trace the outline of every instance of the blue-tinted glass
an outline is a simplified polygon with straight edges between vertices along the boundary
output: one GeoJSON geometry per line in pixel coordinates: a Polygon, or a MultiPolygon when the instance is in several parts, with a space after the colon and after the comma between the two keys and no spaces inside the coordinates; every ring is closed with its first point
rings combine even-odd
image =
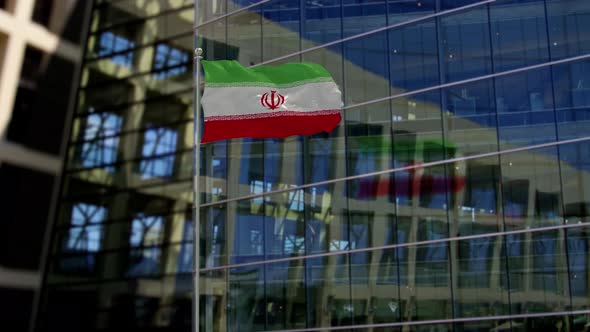
{"type": "Polygon", "coordinates": [[[131,221],[131,231],[129,241],[129,245],[136,248],[131,253],[129,268],[125,275],[130,276],[152,275],[157,273],[160,269],[161,244],[164,230],[163,225],[163,217],[159,216],[148,216],[143,214],[139,214],[131,221]]]}
{"type": "Polygon", "coordinates": [[[389,95],[389,71],[387,45],[387,34],[382,32],[362,38],[349,41],[344,44],[344,48],[345,62],[344,66],[345,84],[344,91],[345,103],[349,105],[382,97],[389,95]]]}
{"type": "Polygon", "coordinates": [[[436,85],[439,83],[439,76],[438,55],[436,37],[436,28],[434,20],[428,22],[391,30],[389,33],[389,39],[392,94],[396,94],[436,85]]]}
{"type": "Polygon", "coordinates": [[[453,81],[485,75],[491,73],[492,67],[490,48],[489,23],[487,7],[482,7],[457,14],[441,17],[440,22],[441,40],[439,40],[444,75],[443,78],[445,82],[453,81]]]}
{"type": "Polygon", "coordinates": [[[556,112],[558,124],[558,134],[560,140],[586,136],[590,129],[590,78],[590,61],[581,61],[553,66],[553,76],[556,112]]]}
{"type": "Polygon", "coordinates": [[[446,122],[447,130],[446,145],[447,157],[462,155],[474,155],[487,152],[497,151],[498,145],[496,134],[496,112],[494,98],[494,90],[492,80],[481,81],[450,87],[443,90],[443,101],[446,105],[446,122]]]}
{"type": "Polygon", "coordinates": [[[509,148],[521,145],[528,145],[544,143],[556,139],[555,126],[555,115],[553,107],[553,97],[551,85],[547,83],[552,81],[549,69],[541,69],[507,76],[503,76],[496,79],[496,102],[499,125],[499,135],[501,148],[509,148]]]}
{"type": "Polygon", "coordinates": [[[321,44],[340,39],[342,38],[342,30],[341,21],[342,21],[340,0],[325,0],[323,1],[305,1],[305,8],[303,12],[304,17],[301,21],[302,29],[302,37],[303,49],[307,48],[305,43],[316,44],[321,44]]]}
{"type": "Polygon", "coordinates": [[[510,1],[499,1],[490,5],[490,13],[494,68],[496,72],[532,65],[549,60],[549,53],[544,1],[537,0],[512,0],[510,1]]]}
{"type": "MultiPolygon", "coordinates": [[[[268,255],[278,256],[303,254],[305,250],[304,238],[305,232],[303,223],[304,217],[303,213],[305,203],[302,189],[271,196],[267,205],[273,207],[272,218],[264,219],[267,224],[266,232],[267,246],[266,251],[268,255]]],[[[269,191],[284,188],[292,188],[303,183],[302,138],[298,137],[283,139],[267,139],[264,143],[264,182],[269,191]],[[293,171],[283,172],[291,167],[295,167],[293,171]],[[282,154],[281,151],[290,151],[282,154]]]]}
{"type": "Polygon", "coordinates": [[[589,293],[590,291],[588,283],[589,270],[588,263],[590,246],[588,230],[587,228],[571,229],[567,231],[567,248],[568,252],[569,280],[571,289],[572,305],[574,310],[582,310],[590,307],[589,293]]]}
{"type": "Polygon", "coordinates": [[[386,0],[380,0],[376,1],[372,0],[342,0],[343,30],[343,36],[345,37],[354,35],[379,28],[385,26],[386,22],[386,15],[387,11],[386,4],[386,0]]]}
{"type": "Polygon", "coordinates": [[[546,311],[557,305],[563,307],[566,303],[556,304],[561,302],[559,298],[569,292],[567,274],[568,273],[564,270],[566,261],[564,257],[563,239],[555,233],[545,232],[540,232],[533,235],[531,252],[532,256],[532,266],[529,267],[532,275],[526,277],[532,277],[531,289],[544,292],[549,296],[544,297],[542,303],[536,303],[530,306],[532,310],[546,311]]]}
{"type": "Polygon", "coordinates": [[[154,75],[155,78],[161,79],[182,74],[187,72],[187,63],[189,59],[188,53],[164,44],[159,44],[156,48],[154,56],[153,70],[157,71],[154,75]]]}
{"type": "Polygon", "coordinates": [[[121,53],[134,47],[135,47],[135,43],[132,41],[122,36],[107,31],[100,34],[98,53],[99,56],[106,56],[113,53],[118,53],[111,57],[110,57],[112,61],[119,65],[129,67],[133,64],[134,52],[132,51],[121,53]]]}
{"type": "Polygon", "coordinates": [[[263,5],[262,6],[263,19],[262,24],[262,50],[263,60],[267,60],[293,53],[300,50],[300,0],[275,0],[263,5]]]}
{"type": "Polygon", "coordinates": [[[107,209],[101,206],[85,203],[77,203],[72,206],[70,226],[63,244],[62,250],[70,254],[74,253],[78,254],[61,258],[59,262],[59,269],[63,271],[67,271],[75,273],[86,273],[94,271],[96,267],[96,252],[100,251],[102,247],[103,227],[102,223],[107,217],[107,209]]]}
{"type": "Polygon", "coordinates": [[[225,206],[215,207],[208,208],[202,219],[202,227],[204,233],[202,236],[202,245],[206,249],[202,250],[205,258],[203,265],[207,267],[226,265],[228,256],[227,249],[230,244],[228,243],[227,239],[232,237],[227,234],[227,230],[229,226],[227,222],[227,210],[225,206]]]}
{"type": "Polygon", "coordinates": [[[107,209],[96,205],[81,203],[73,205],[72,211],[71,222],[72,227],[69,231],[68,239],[65,245],[67,250],[82,251],[86,251],[95,252],[99,250],[101,246],[100,240],[101,242],[102,226],[100,225],[106,218],[107,209]]]}
{"type": "Polygon", "coordinates": [[[388,20],[389,25],[400,23],[434,13],[436,6],[436,0],[387,0],[388,20]]]}
{"type": "Polygon", "coordinates": [[[157,177],[168,177],[172,175],[174,171],[174,165],[177,140],[177,132],[172,129],[160,127],[161,128],[149,127],[144,134],[144,140],[142,150],[142,159],[140,163],[140,171],[142,178],[147,179],[157,177]]]}
{"type": "Polygon", "coordinates": [[[558,1],[550,0],[545,3],[547,3],[547,17],[549,28],[549,38],[551,54],[552,59],[559,59],[573,56],[586,54],[590,52],[590,2],[583,0],[562,0],[558,1]]]}
{"type": "MultiPolygon", "coordinates": [[[[438,3],[439,1],[440,10],[446,10],[453,9],[470,5],[482,2],[482,0],[439,0],[438,3]]],[[[486,5],[481,5],[484,6],[486,5]]]]}
{"type": "MultiPolygon", "coordinates": [[[[111,113],[92,113],[86,117],[86,125],[83,137],[84,142],[81,149],[80,158],[82,165],[86,167],[93,167],[111,164],[115,162],[117,158],[117,153],[119,140],[119,136],[113,136],[120,132],[122,121],[121,116],[111,113]]],[[[114,166],[107,166],[103,168],[109,172],[114,172],[114,166]]]]}
{"type": "Polygon", "coordinates": [[[205,191],[206,195],[203,199],[207,202],[228,197],[228,184],[223,180],[227,177],[228,169],[228,142],[224,141],[219,141],[208,145],[202,152],[201,157],[201,162],[202,174],[206,174],[203,184],[206,189],[205,191]]]}

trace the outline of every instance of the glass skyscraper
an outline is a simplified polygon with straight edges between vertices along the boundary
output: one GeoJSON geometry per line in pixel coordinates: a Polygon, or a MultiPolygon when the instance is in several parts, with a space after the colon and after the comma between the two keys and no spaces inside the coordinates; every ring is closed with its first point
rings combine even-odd
{"type": "Polygon", "coordinates": [[[234,59],[246,66],[306,61],[324,65],[333,76],[344,95],[343,121],[332,133],[282,139],[237,139],[201,145],[200,170],[200,331],[589,331],[590,325],[590,1],[582,0],[197,0],[195,12],[191,0],[104,0],[95,2],[62,186],[36,326],[38,331],[189,331],[191,324],[192,237],[193,49],[202,46],[206,60],[234,59]]]}

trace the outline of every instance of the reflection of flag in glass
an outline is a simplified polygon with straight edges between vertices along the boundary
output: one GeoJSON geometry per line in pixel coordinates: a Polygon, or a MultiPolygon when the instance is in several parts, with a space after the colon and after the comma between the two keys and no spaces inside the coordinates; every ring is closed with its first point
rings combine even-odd
{"type": "MultiPolygon", "coordinates": [[[[465,176],[454,174],[449,175],[445,174],[419,174],[422,168],[418,167],[409,170],[372,177],[360,178],[354,197],[361,199],[368,199],[382,196],[393,195],[400,197],[415,197],[425,193],[429,194],[460,191],[465,186],[465,176]]],[[[412,140],[395,142],[392,147],[391,140],[380,136],[359,137],[360,151],[357,162],[357,174],[367,173],[377,171],[377,161],[383,158],[388,158],[393,151],[394,162],[392,167],[396,168],[415,165],[415,161],[419,155],[421,160],[432,160],[443,159],[445,148],[449,158],[453,158],[456,150],[455,146],[436,140],[412,140]]]]}
{"type": "Polygon", "coordinates": [[[245,68],[236,61],[202,61],[206,81],[204,93],[201,102],[203,107],[205,127],[202,142],[208,142],[225,139],[246,137],[253,138],[282,138],[293,135],[309,135],[321,132],[330,132],[340,123],[342,102],[341,93],[328,71],[320,65],[311,63],[290,63],[277,66],[260,66],[253,68],[245,68]]]}

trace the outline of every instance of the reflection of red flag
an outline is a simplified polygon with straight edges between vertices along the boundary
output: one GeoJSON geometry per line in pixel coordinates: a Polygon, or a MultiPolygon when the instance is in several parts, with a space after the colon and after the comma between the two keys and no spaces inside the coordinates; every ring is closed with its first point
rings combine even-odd
{"type": "Polygon", "coordinates": [[[372,177],[361,179],[358,192],[358,198],[363,199],[379,197],[390,195],[403,196],[410,197],[408,196],[416,197],[421,194],[433,193],[456,192],[462,190],[465,185],[465,177],[461,175],[446,176],[440,175],[435,176],[431,175],[416,176],[416,169],[412,169],[409,173],[397,175],[392,182],[390,178],[394,174],[383,175],[378,178],[372,177]]]}
{"type": "Polygon", "coordinates": [[[409,170],[378,176],[368,177],[357,180],[356,198],[367,199],[391,195],[407,197],[416,197],[422,194],[434,193],[455,192],[462,190],[465,185],[465,177],[461,175],[422,175],[422,166],[413,160],[420,156],[425,157],[442,156],[446,155],[454,156],[457,148],[452,144],[434,139],[416,140],[399,140],[393,143],[388,136],[381,136],[380,135],[355,138],[360,146],[361,155],[364,159],[357,161],[361,163],[379,160],[386,160],[393,153],[396,160],[408,166],[417,166],[409,170]]]}

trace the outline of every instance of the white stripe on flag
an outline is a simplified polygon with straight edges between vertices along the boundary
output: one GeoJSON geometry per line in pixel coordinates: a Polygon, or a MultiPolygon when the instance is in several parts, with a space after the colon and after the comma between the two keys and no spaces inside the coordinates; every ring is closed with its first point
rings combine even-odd
{"type": "Polygon", "coordinates": [[[334,82],[322,82],[318,83],[310,83],[295,87],[280,89],[273,89],[266,87],[209,87],[205,89],[201,102],[203,106],[205,118],[213,116],[218,117],[244,116],[250,114],[257,114],[273,112],[282,112],[286,111],[297,112],[309,112],[325,110],[339,110],[342,106],[342,102],[341,93],[337,86],[334,82]],[[261,99],[265,93],[269,93],[273,90],[276,91],[274,95],[281,94],[284,98],[284,103],[273,110],[266,107],[261,103],[261,99]]]}

